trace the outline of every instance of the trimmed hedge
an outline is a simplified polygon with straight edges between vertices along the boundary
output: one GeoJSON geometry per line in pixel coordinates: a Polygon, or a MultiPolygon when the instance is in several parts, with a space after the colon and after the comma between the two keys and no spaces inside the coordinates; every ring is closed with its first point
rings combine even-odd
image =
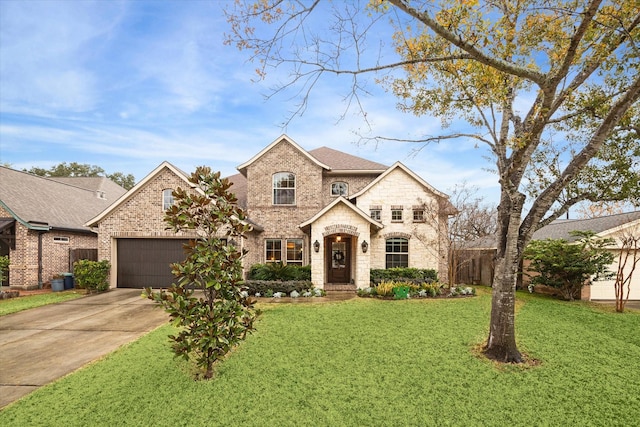
{"type": "Polygon", "coordinates": [[[245,288],[249,295],[254,296],[257,292],[264,296],[269,289],[273,292],[281,292],[288,295],[294,290],[301,293],[309,289],[315,288],[310,280],[284,281],[258,280],[248,280],[243,283],[243,288],[245,288]]]}
{"type": "Polygon", "coordinates": [[[433,269],[403,268],[397,267],[399,268],[379,269],[371,269],[370,274],[370,282],[376,285],[382,282],[392,281],[409,283],[414,284],[430,283],[438,281],[437,271],[433,269]]]}

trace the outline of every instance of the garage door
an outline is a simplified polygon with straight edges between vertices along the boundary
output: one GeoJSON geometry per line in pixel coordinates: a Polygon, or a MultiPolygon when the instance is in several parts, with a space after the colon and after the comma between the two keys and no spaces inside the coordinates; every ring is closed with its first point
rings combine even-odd
{"type": "MultiPolygon", "coordinates": [[[[591,286],[591,300],[615,300],[614,280],[609,280],[607,281],[600,281],[594,282],[591,286]]],[[[630,292],[629,296],[629,300],[640,300],[640,268],[637,267],[633,273],[630,292]]],[[[618,254],[616,254],[616,260],[609,269],[611,271],[616,272],[618,267],[617,258],[618,254]]],[[[625,274],[628,275],[631,271],[631,262],[628,260],[625,274]]],[[[625,285],[625,297],[627,291],[625,285]]]]}
{"type": "Polygon", "coordinates": [[[182,262],[185,258],[183,245],[188,240],[178,239],[117,239],[117,288],[139,288],[150,287],[154,288],[169,287],[174,281],[174,277],[171,273],[170,263],[182,262]]]}

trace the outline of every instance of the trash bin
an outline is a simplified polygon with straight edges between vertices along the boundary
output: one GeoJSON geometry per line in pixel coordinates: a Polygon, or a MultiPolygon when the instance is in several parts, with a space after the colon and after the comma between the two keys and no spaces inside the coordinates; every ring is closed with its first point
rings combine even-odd
{"type": "Polygon", "coordinates": [[[64,279],[64,290],[66,290],[74,288],[74,281],[73,274],[71,273],[63,273],[64,279]]]}

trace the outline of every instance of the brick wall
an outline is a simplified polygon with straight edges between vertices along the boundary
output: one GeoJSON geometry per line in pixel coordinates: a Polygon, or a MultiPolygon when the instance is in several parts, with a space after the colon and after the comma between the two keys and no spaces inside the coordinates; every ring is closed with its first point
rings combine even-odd
{"type": "MultiPolygon", "coordinates": [[[[43,284],[49,282],[54,275],[69,271],[69,250],[81,248],[96,248],[97,242],[97,236],[93,234],[54,230],[44,233],[29,229],[16,220],[16,236],[15,249],[10,249],[9,254],[10,261],[9,272],[9,281],[12,289],[20,289],[25,290],[36,289],[40,286],[39,279],[39,247],[41,243],[42,263],[41,277],[43,284]],[[54,241],[54,237],[65,237],[69,240],[63,243],[54,241]]],[[[12,217],[9,213],[0,208],[0,217],[12,217]]]]}
{"type": "Polygon", "coordinates": [[[118,206],[115,210],[111,212],[99,223],[98,231],[98,259],[111,261],[110,286],[115,287],[117,278],[116,251],[116,239],[141,237],[150,238],[180,238],[189,237],[188,233],[177,233],[165,229],[163,202],[163,189],[189,188],[188,183],[168,169],[163,169],[157,175],[118,206]]]}
{"type": "Polygon", "coordinates": [[[309,241],[308,236],[300,230],[299,225],[313,216],[324,207],[321,195],[323,184],[323,170],[302,153],[287,142],[283,140],[247,167],[247,214],[252,221],[264,228],[264,232],[252,234],[250,239],[246,243],[246,248],[250,250],[245,259],[246,266],[265,262],[264,240],[274,238],[278,239],[295,238],[304,238],[305,264],[308,263],[309,241]],[[273,206],[273,188],[272,175],[278,172],[293,172],[296,177],[296,206],[273,206]]]}

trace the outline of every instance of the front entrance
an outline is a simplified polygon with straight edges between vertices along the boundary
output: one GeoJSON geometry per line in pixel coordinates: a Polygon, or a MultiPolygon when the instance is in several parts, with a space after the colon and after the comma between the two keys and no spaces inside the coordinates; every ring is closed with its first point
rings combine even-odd
{"type": "Polygon", "coordinates": [[[337,284],[347,284],[351,282],[351,237],[338,234],[326,237],[325,240],[325,246],[326,250],[325,257],[327,263],[328,279],[328,283],[337,284]]]}

